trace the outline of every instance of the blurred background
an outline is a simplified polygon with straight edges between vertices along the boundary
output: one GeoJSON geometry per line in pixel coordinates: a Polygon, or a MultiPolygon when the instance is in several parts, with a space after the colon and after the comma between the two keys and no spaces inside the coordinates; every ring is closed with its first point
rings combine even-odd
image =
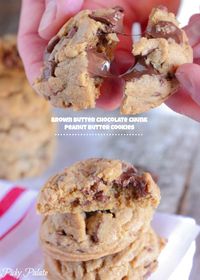
{"type": "MultiPolygon", "coordinates": [[[[162,199],[160,207],[160,211],[185,215],[193,217],[200,224],[200,153],[200,124],[188,118],[179,115],[173,112],[164,105],[141,116],[148,116],[148,122],[145,126],[142,137],[132,136],[79,136],[57,137],[57,149],[53,164],[43,175],[32,179],[27,179],[17,182],[23,185],[34,188],[40,188],[49,176],[68,165],[78,160],[90,157],[100,157],[117,158],[131,162],[134,164],[152,172],[157,180],[161,189],[162,199]]],[[[17,0],[0,0],[0,34],[13,33],[17,32],[21,1],[17,0]]],[[[200,0],[186,0],[181,2],[178,14],[178,18],[182,26],[186,25],[190,16],[195,13],[199,12],[200,0]]],[[[110,113],[99,110],[77,113],[56,109],[53,114],[57,116],[119,116],[118,111],[110,113]]],[[[195,280],[199,279],[200,271],[200,236],[197,241],[197,251],[195,256],[193,269],[190,280],[195,280]]]]}

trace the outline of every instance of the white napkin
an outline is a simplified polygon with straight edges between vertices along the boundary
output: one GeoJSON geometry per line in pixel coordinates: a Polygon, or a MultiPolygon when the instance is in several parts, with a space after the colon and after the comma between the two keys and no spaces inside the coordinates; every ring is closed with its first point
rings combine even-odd
{"type": "Polygon", "coordinates": [[[177,280],[179,279],[184,280],[188,280],[192,268],[192,264],[193,258],[195,251],[195,243],[194,241],[200,231],[200,227],[196,223],[194,219],[186,217],[166,214],[162,213],[157,213],[152,223],[153,227],[158,234],[163,237],[167,238],[168,241],[166,246],[162,252],[159,258],[159,267],[157,271],[150,277],[150,280],[177,280]]]}

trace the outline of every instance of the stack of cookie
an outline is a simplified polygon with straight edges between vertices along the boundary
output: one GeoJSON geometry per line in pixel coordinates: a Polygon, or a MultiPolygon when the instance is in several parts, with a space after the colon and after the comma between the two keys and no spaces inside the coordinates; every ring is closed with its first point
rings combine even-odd
{"type": "Polygon", "coordinates": [[[30,86],[26,78],[21,60],[18,54],[16,44],[16,40],[15,36],[7,36],[0,39],[0,140],[1,144],[0,149],[0,178],[13,180],[29,176],[34,176],[40,174],[48,165],[52,158],[54,147],[54,128],[50,121],[51,115],[50,105],[44,100],[36,95],[30,86]]]}
{"type": "Polygon", "coordinates": [[[43,216],[40,233],[40,238],[45,257],[45,267],[48,272],[48,278],[53,280],[62,279],[104,280],[145,279],[156,269],[158,256],[164,243],[162,239],[158,237],[151,227],[150,224],[155,208],[159,205],[160,195],[159,189],[149,173],[139,171],[131,165],[118,160],[96,159],[90,159],[75,164],[50,179],[42,189],[38,197],[37,210],[43,216]]]}

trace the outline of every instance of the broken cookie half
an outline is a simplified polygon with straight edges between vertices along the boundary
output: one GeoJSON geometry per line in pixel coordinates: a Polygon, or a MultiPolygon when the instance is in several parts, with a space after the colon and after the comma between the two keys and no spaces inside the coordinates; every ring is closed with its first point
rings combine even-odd
{"type": "Polygon", "coordinates": [[[123,100],[121,106],[121,114],[138,114],[147,111],[152,108],[159,106],[163,102],[178,89],[179,84],[175,76],[176,69],[182,64],[192,62],[193,58],[192,49],[189,44],[188,39],[183,29],[180,29],[174,14],[168,12],[166,8],[155,8],[151,13],[146,31],[143,37],[133,45],[133,54],[135,57],[135,63],[131,69],[121,76],[125,81],[125,87],[123,100]]]}
{"type": "Polygon", "coordinates": [[[92,11],[86,10],[82,11],[68,21],[61,29],[58,33],[49,43],[47,47],[44,59],[44,65],[40,78],[35,81],[34,86],[36,91],[50,101],[53,106],[66,108],[71,107],[75,110],[81,110],[95,107],[96,100],[100,94],[100,87],[104,77],[110,77],[110,64],[113,58],[113,52],[118,42],[118,38],[116,33],[122,32],[123,22],[123,9],[119,7],[92,11]]]}

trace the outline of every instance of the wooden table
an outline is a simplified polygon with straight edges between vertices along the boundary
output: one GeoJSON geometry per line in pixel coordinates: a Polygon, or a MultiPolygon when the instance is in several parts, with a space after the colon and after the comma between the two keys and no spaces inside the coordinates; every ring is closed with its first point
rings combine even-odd
{"type": "MultiPolygon", "coordinates": [[[[94,156],[102,156],[122,159],[133,162],[134,164],[143,166],[158,176],[158,183],[161,189],[162,199],[159,209],[161,211],[186,215],[193,217],[200,225],[200,131],[200,124],[187,118],[170,115],[159,115],[155,113],[148,113],[149,121],[145,129],[143,137],[103,137],[96,139],[96,148],[94,156]]],[[[0,1],[0,34],[3,34],[17,31],[17,27],[19,15],[20,4],[19,0],[0,1]]],[[[190,280],[196,280],[200,279],[200,236],[197,240],[197,251],[195,256],[193,269],[190,280]]],[[[91,156],[90,147],[85,146],[82,152],[79,150],[82,157],[91,156]]],[[[67,156],[73,157],[73,153],[66,144],[62,146],[65,147],[67,156]]],[[[80,149],[81,136],[79,141],[76,139],[78,148],[80,149]]],[[[72,139],[66,139],[62,141],[72,142],[72,139]]],[[[63,115],[63,111],[59,114],[63,115]]]]}

